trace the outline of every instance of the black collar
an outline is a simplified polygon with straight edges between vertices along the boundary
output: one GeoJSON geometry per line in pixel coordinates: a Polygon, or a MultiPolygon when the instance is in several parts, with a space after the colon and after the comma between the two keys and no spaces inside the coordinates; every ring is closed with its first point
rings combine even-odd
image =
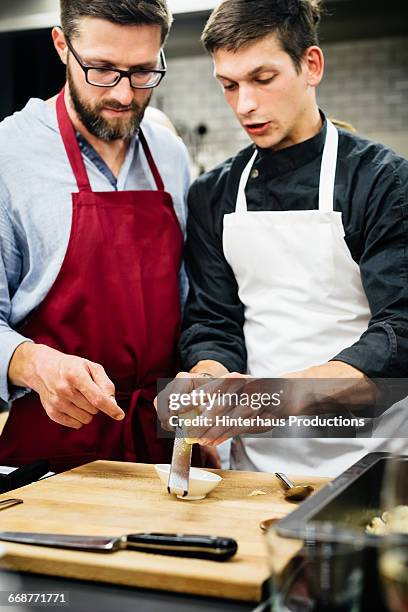
{"type": "Polygon", "coordinates": [[[264,175],[273,176],[278,176],[297,169],[307,164],[317,157],[322,155],[326,139],[327,125],[325,115],[320,111],[323,123],[322,127],[318,134],[311,138],[298,144],[276,151],[269,149],[258,148],[259,155],[254,166],[264,175]]]}

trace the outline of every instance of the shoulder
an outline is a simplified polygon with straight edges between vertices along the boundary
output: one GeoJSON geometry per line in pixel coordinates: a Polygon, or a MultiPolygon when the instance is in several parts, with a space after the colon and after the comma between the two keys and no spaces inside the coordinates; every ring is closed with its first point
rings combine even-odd
{"type": "Polygon", "coordinates": [[[175,135],[169,128],[159,124],[155,121],[150,120],[149,118],[145,117],[142,122],[141,127],[147,141],[153,152],[163,158],[163,153],[165,153],[164,157],[174,164],[178,162],[184,164],[189,165],[189,159],[186,147],[180,138],[175,135]]]}
{"type": "Polygon", "coordinates": [[[228,199],[235,202],[238,189],[239,181],[241,174],[252,155],[254,151],[253,144],[241,150],[235,157],[229,158],[196,179],[191,188],[190,195],[190,204],[193,208],[196,199],[201,200],[204,206],[205,201],[209,206],[222,200],[228,199]]]}
{"type": "Polygon", "coordinates": [[[53,125],[53,109],[46,104],[43,100],[33,98],[29,100],[24,108],[3,119],[0,123],[0,144],[5,145],[6,139],[11,136],[15,139],[23,138],[27,144],[30,140],[30,135],[33,131],[37,131],[41,127],[47,127],[57,132],[56,117],[54,121],[55,125],[53,125]]]}
{"type": "Polygon", "coordinates": [[[374,184],[378,181],[387,179],[397,184],[408,181],[408,161],[396,153],[390,148],[385,145],[365,138],[357,134],[352,133],[339,128],[339,158],[340,162],[348,166],[365,177],[366,183],[374,184]]]}
{"type": "Polygon", "coordinates": [[[6,180],[10,171],[13,176],[17,168],[22,168],[26,164],[30,164],[33,159],[37,159],[45,154],[50,155],[54,140],[58,143],[59,133],[55,113],[45,102],[39,99],[30,99],[23,109],[14,113],[0,122],[0,173],[6,180]]]}

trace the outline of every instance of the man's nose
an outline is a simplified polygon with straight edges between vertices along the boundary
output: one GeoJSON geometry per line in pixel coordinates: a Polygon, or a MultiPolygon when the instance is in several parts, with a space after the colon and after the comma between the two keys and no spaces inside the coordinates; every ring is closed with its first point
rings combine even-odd
{"type": "Polygon", "coordinates": [[[237,105],[237,114],[243,118],[256,110],[258,106],[255,93],[252,87],[248,86],[241,86],[239,89],[237,105]]]}
{"type": "Polygon", "coordinates": [[[131,87],[130,82],[128,78],[124,77],[120,81],[113,89],[114,94],[115,98],[118,102],[124,106],[130,106],[133,101],[134,97],[134,92],[135,90],[131,87]]]}

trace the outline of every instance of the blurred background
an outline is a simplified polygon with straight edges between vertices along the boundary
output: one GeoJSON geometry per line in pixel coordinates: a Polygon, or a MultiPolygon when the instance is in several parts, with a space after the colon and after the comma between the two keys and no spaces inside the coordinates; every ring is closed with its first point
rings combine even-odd
{"type": "MultiPolygon", "coordinates": [[[[404,0],[389,0],[381,2],[370,0],[326,0],[324,4],[326,12],[321,24],[321,43],[326,56],[326,75],[319,92],[319,105],[329,116],[349,122],[363,135],[386,144],[403,156],[408,157],[408,2],[404,0]]],[[[175,21],[166,50],[169,69],[167,76],[153,97],[153,105],[165,112],[172,121],[188,147],[193,161],[195,174],[205,171],[236,152],[248,143],[247,137],[238,124],[224,101],[221,90],[212,76],[212,63],[201,47],[199,37],[212,8],[216,6],[218,0],[170,0],[169,4],[174,13],[175,21]]],[[[30,97],[45,98],[55,94],[64,82],[64,71],[51,44],[50,26],[58,24],[59,0],[0,0],[0,42],[1,74],[0,119],[23,107],[30,97]]]]}

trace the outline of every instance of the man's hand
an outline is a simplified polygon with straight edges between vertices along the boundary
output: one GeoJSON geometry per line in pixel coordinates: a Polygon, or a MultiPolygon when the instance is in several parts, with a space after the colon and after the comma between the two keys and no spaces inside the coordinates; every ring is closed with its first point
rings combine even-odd
{"type": "Polygon", "coordinates": [[[180,406],[176,413],[172,409],[171,401],[172,397],[187,396],[204,385],[209,379],[202,374],[185,372],[179,372],[175,378],[162,390],[154,400],[154,404],[160,421],[165,430],[174,431],[174,427],[170,425],[170,418],[176,414],[180,415],[191,412],[194,407],[190,405],[180,406]]]}
{"type": "MultiPolygon", "coordinates": [[[[209,378],[220,378],[229,372],[221,363],[212,360],[200,361],[190,372],[179,372],[177,375],[154,400],[154,405],[158,414],[158,417],[163,427],[171,432],[175,429],[169,424],[169,420],[175,413],[170,406],[170,399],[172,395],[188,395],[197,390],[207,383],[209,378]]],[[[181,414],[190,412],[195,408],[189,405],[179,407],[176,414],[181,414]]]]}
{"type": "MultiPolygon", "coordinates": [[[[358,407],[375,403],[378,395],[378,387],[364,373],[350,365],[339,361],[333,361],[298,371],[284,374],[280,377],[287,379],[298,379],[306,381],[304,389],[299,385],[298,389],[303,393],[298,402],[294,396],[291,402],[292,414],[299,414],[318,413],[325,410],[329,401],[335,403],[339,406],[345,405],[358,407]],[[307,394],[307,390],[312,391],[315,384],[316,392],[307,394]],[[317,394],[320,401],[316,401],[317,394]]],[[[293,391],[297,387],[292,387],[293,391]]]]}
{"type": "MultiPolygon", "coordinates": [[[[183,391],[186,395],[197,389],[203,396],[214,399],[203,403],[195,409],[202,419],[194,419],[192,400],[190,405],[179,405],[175,414],[179,415],[188,412],[189,424],[184,426],[189,438],[206,447],[217,446],[229,438],[247,433],[257,434],[265,432],[272,428],[270,424],[271,418],[283,419],[289,416],[324,414],[328,411],[349,413],[350,409],[375,403],[377,394],[377,388],[364,373],[347,364],[335,361],[296,372],[292,372],[275,379],[259,379],[236,373],[229,373],[215,380],[189,380],[183,391]],[[261,395],[271,400],[260,403],[258,399],[261,395]],[[279,395],[279,402],[272,398],[279,395]]],[[[181,392],[177,387],[171,387],[169,392],[181,392]]],[[[169,408],[166,413],[172,413],[169,408]]],[[[185,377],[187,373],[179,375],[185,377]]]]}
{"type": "Polygon", "coordinates": [[[84,425],[89,424],[98,412],[102,412],[117,420],[122,420],[125,415],[115,401],[115,389],[113,384],[106,374],[104,369],[101,365],[79,357],[68,355],[44,345],[26,342],[20,345],[15,351],[11,360],[8,373],[11,384],[31,388],[39,394],[43,406],[50,419],[62,425],[79,430],[84,425]]]}
{"type": "MultiPolygon", "coordinates": [[[[217,446],[231,437],[240,433],[245,433],[246,429],[240,424],[217,425],[217,419],[225,416],[243,419],[254,416],[254,411],[248,403],[240,405],[240,397],[242,393],[252,394],[259,391],[259,380],[237,373],[228,373],[216,378],[204,378],[202,373],[188,373],[182,372],[156,397],[155,403],[159,418],[163,426],[167,429],[173,429],[170,417],[176,417],[180,423],[183,417],[189,420],[183,427],[186,437],[192,442],[208,447],[217,446]],[[191,421],[197,418],[200,423],[190,426],[191,421]]],[[[264,431],[265,427],[261,426],[256,428],[250,427],[250,431],[258,433],[264,431]]]]}
{"type": "MultiPolygon", "coordinates": [[[[232,437],[249,432],[253,434],[262,433],[272,428],[262,423],[262,417],[272,417],[276,412],[276,407],[271,407],[271,395],[272,391],[276,393],[276,388],[272,389],[271,385],[253,377],[234,372],[226,374],[219,379],[207,382],[200,390],[210,398],[207,403],[200,407],[200,414],[203,419],[199,426],[193,426],[187,430],[189,437],[204,447],[216,447],[232,437]],[[264,405],[259,404],[259,395],[263,392],[269,396],[264,405]],[[252,421],[256,416],[260,417],[260,423],[254,425],[252,421]],[[251,424],[245,424],[248,419],[251,424]]],[[[279,384],[275,383],[275,387],[279,388],[279,384]]]]}

